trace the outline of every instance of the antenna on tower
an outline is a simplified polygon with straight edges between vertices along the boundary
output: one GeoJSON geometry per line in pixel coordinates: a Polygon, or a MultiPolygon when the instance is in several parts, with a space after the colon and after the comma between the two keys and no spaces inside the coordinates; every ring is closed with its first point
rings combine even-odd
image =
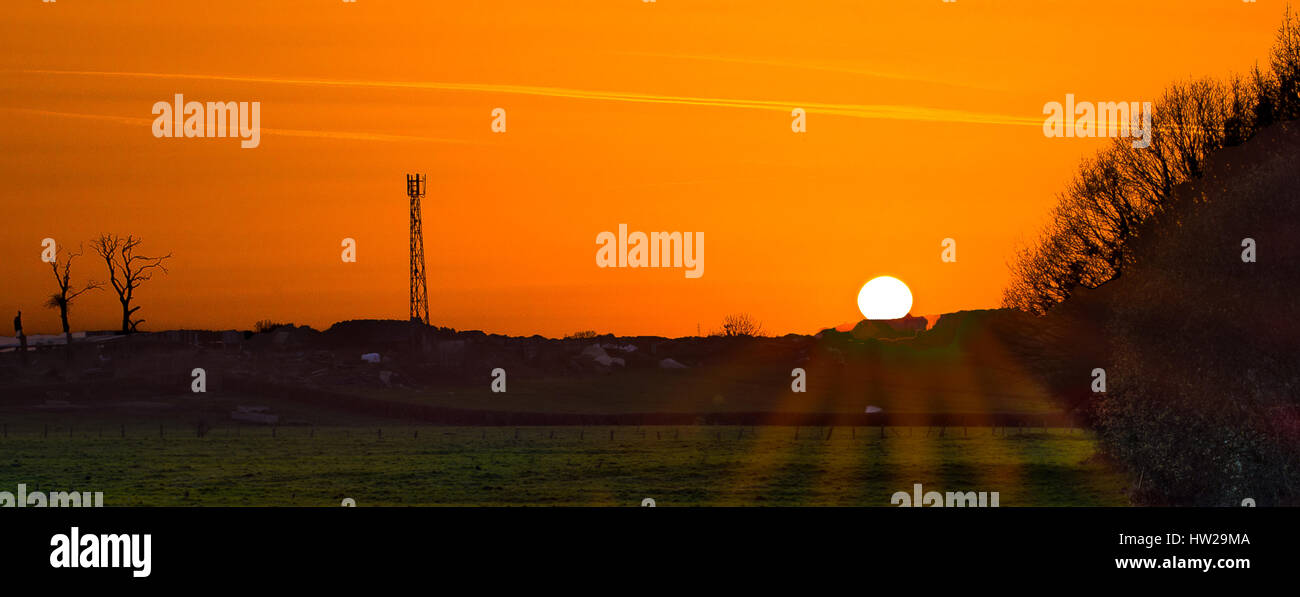
{"type": "Polygon", "coordinates": [[[429,325],[429,318],[426,276],[422,234],[421,211],[421,199],[426,195],[426,176],[418,174],[408,174],[406,178],[407,182],[407,192],[410,202],[410,321],[429,325]]]}

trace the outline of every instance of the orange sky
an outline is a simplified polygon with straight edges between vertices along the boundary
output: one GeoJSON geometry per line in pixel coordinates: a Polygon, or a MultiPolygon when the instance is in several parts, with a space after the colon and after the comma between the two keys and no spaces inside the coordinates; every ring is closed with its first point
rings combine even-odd
{"type": "MultiPolygon", "coordinates": [[[[1070,94],[1094,101],[1151,101],[1170,80],[1243,71],[1265,57],[1283,9],[1281,0],[1076,1],[920,0],[813,2],[663,0],[402,2],[376,0],[217,2],[12,0],[0,8],[0,316],[23,308],[28,333],[58,331],[57,312],[39,307],[55,286],[48,265],[39,261],[41,238],[74,245],[106,231],[142,235],[147,252],[174,252],[169,273],[137,292],[145,329],[249,327],[264,318],[322,327],[352,318],[406,318],[408,284],[406,172],[425,172],[429,181],[424,216],[431,316],[435,324],[500,333],[560,335],[586,329],[623,334],[687,335],[716,328],[726,313],[749,312],[774,333],[808,332],[857,319],[856,291],[870,277],[890,273],[911,286],[917,314],[997,306],[1014,246],[1031,238],[1080,158],[1098,148],[1097,140],[1044,138],[1042,105],[1070,94]],[[704,231],[705,276],[689,280],[677,269],[600,269],[595,266],[596,236],[624,222],[633,230],[704,231]],[[234,139],[154,139],[151,106],[178,93],[197,101],[261,101],[261,147],[242,150],[234,139]],[[808,133],[790,132],[790,108],[808,110],[808,133]],[[958,263],[940,262],[940,242],[949,236],[958,242],[958,263]],[[358,241],[358,263],[340,261],[342,238],[358,241]],[[507,109],[507,133],[491,133],[491,110],[507,109]]],[[[71,312],[74,329],[113,329],[121,317],[111,291],[85,295],[71,312]]],[[[102,264],[83,257],[73,277],[106,279],[102,264]]]]}

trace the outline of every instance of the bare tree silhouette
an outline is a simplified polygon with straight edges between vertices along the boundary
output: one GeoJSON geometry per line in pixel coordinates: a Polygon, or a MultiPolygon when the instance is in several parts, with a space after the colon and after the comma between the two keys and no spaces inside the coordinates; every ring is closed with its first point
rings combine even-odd
{"type": "Polygon", "coordinates": [[[135,289],[150,279],[157,269],[167,273],[165,260],[173,257],[171,253],[157,257],[136,254],[136,250],[143,240],[131,235],[123,237],[112,234],[102,234],[92,244],[92,248],[106,263],[109,273],[109,280],[117,295],[122,308],[122,333],[133,333],[144,319],[133,320],[132,316],[140,307],[131,305],[135,289]]]}
{"type": "Polygon", "coordinates": [[[73,290],[73,286],[71,282],[71,271],[74,260],[83,254],[81,245],[76,252],[66,251],[62,257],[50,263],[59,291],[50,295],[45,304],[47,308],[59,308],[63,332],[65,336],[69,354],[71,354],[72,339],[70,329],[68,313],[72,303],[76,298],[87,291],[102,289],[102,284],[91,280],[77,290],[73,290]]]}
{"type": "Polygon", "coordinates": [[[730,337],[750,337],[761,336],[763,332],[762,326],[759,321],[744,313],[734,314],[724,317],[722,329],[720,332],[715,332],[715,335],[730,337]]]}

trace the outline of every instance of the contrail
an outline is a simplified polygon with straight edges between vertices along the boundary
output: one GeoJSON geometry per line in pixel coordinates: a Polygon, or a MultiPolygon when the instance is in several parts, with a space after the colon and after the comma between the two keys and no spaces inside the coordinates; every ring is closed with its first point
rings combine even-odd
{"type": "Polygon", "coordinates": [[[645,52],[616,52],[621,55],[727,63],[806,70],[853,75],[884,79],[922,83],[986,91],[996,91],[996,88],[935,78],[873,70],[848,68],[828,65],[708,55],[691,55],[645,52]]]}
{"type": "Polygon", "coordinates": [[[631,92],[588,90],[557,87],[476,83],[338,80],[261,77],[247,76],[128,72],[43,70],[23,70],[10,72],[55,75],[178,79],[313,86],[406,89],[510,94],[584,100],[768,110],[788,113],[794,108],[802,108],[808,112],[866,119],[1035,126],[1042,126],[1042,118],[905,105],[875,104],[847,104],[800,101],[782,101],[661,95],[631,92]]]}
{"type": "MultiPolygon", "coordinates": [[[[361,132],[271,128],[263,127],[259,130],[264,134],[299,137],[390,142],[423,142],[484,145],[473,141],[434,137],[361,132]]],[[[151,126],[154,120],[149,118],[142,118],[54,111],[22,108],[0,107],[3,110],[37,115],[113,122],[118,124],[151,126]]]]}

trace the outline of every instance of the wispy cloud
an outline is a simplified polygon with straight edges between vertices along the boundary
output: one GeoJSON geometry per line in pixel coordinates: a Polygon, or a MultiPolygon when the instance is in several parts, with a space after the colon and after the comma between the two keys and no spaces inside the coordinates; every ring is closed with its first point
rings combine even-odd
{"type": "Polygon", "coordinates": [[[510,94],[583,100],[712,107],[778,111],[787,113],[794,108],[803,108],[808,112],[864,119],[980,124],[1042,126],[1042,118],[910,105],[832,103],[809,101],[783,101],[665,95],[633,92],[590,90],[556,87],[501,84],[416,81],[370,81],[163,73],[49,70],[25,70],[16,72],[51,75],[177,79],[308,86],[403,89],[510,94]]]}

